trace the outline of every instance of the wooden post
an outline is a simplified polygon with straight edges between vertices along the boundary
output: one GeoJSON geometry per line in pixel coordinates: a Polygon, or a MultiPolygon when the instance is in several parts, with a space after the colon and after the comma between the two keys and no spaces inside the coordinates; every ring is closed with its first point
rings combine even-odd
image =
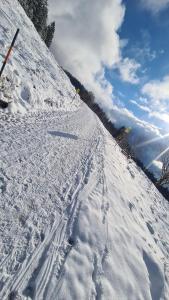
{"type": "Polygon", "coordinates": [[[10,47],[8,51],[4,61],[2,67],[0,71],[0,77],[1,77],[7,62],[10,55],[13,47],[17,38],[17,37],[19,33],[19,29],[18,28],[13,39],[10,47]]]}

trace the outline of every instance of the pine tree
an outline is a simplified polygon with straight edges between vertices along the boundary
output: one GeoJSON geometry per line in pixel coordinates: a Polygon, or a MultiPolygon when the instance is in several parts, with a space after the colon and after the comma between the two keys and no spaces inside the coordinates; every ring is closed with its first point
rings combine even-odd
{"type": "Polygon", "coordinates": [[[47,19],[48,15],[48,11],[47,0],[34,0],[34,6],[33,11],[34,9],[33,17],[32,22],[33,20],[34,25],[41,37],[43,37],[44,30],[46,29],[47,19]]]}
{"type": "Polygon", "coordinates": [[[19,2],[22,6],[29,18],[32,20],[33,16],[33,12],[34,0],[19,0],[19,2]]]}
{"type": "Polygon", "coordinates": [[[33,19],[34,11],[34,1],[32,0],[28,0],[24,1],[27,2],[27,7],[26,12],[28,16],[31,20],[33,19]]]}
{"type": "Polygon", "coordinates": [[[52,22],[51,24],[47,26],[46,35],[45,42],[48,48],[50,47],[54,36],[55,28],[55,22],[52,22]]]}
{"type": "Polygon", "coordinates": [[[26,13],[33,23],[36,29],[41,37],[45,42],[48,47],[50,47],[54,35],[55,27],[55,22],[53,22],[49,25],[47,25],[48,11],[48,0],[19,0],[20,3],[24,9],[26,13]]]}

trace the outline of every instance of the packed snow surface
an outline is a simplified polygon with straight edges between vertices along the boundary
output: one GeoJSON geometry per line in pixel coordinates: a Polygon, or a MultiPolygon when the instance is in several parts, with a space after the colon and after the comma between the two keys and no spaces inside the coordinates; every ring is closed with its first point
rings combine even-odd
{"type": "Polygon", "coordinates": [[[29,115],[16,120],[1,122],[1,153],[0,186],[1,197],[0,208],[0,229],[1,233],[0,254],[0,299],[5,299],[14,292],[23,299],[125,299],[133,300],[140,299],[149,300],[168,299],[169,293],[168,277],[169,273],[169,205],[137,166],[125,157],[110,136],[103,128],[99,119],[83,104],[76,112],[46,112],[29,115]]]}
{"type": "MultiPolygon", "coordinates": [[[[8,114],[9,110],[0,113],[0,244],[0,299],[75,300],[169,300],[169,204],[132,160],[127,159],[92,111],[80,102],[68,80],[36,33],[33,26],[16,1],[0,1],[0,21],[1,45],[9,42],[13,34],[12,28],[8,21],[8,17],[14,26],[22,28],[25,36],[21,33],[20,42],[6,71],[6,77],[13,70],[9,83],[14,84],[14,88],[9,89],[12,103],[11,112],[25,112],[25,114],[8,114]],[[31,71],[31,63],[35,72],[31,71]],[[25,57],[22,61],[22,51],[25,57]],[[24,68],[27,63],[28,69],[24,68]]],[[[6,94],[3,90],[1,97],[6,100],[6,94]]]]}

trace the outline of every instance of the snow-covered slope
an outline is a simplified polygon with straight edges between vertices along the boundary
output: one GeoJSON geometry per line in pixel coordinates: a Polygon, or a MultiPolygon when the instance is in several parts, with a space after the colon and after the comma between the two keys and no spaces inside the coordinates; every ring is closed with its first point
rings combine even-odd
{"type": "Polygon", "coordinates": [[[3,92],[0,92],[0,99],[11,102],[8,110],[11,112],[17,112],[34,111],[38,109],[50,109],[54,110],[59,108],[69,110],[74,110],[78,104],[78,101],[73,101],[73,97],[75,96],[75,91],[63,71],[58,65],[48,49],[40,38],[33,25],[18,2],[17,0],[1,0],[0,5],[0,63],[2,64],[3,61],[17,28],[19,28],[20,32],[11,56],[4,72],[4,82],[5,88],[3,92]]]}
{"type": "MultiPolygon", "coordinates": [[[[9,118],[0,121],[0,272],[0,299],[89,300],[97,299],[112,300],[169,300],[169,205],[138,167],[124,156],[118,146],[104,128],[96,116],[89,109],[86,105],[82,104],[77,108],[79,101],[74,99],[74,91],[69,82],[40,40],[26,16],[15,0],[13,8],[9,7],[11,2],[2,0],[0,4],[1,25],[0,30],[6,38],[10,30],[5,14],[9,14],[13,24],[20,22],[20,27],[25,26],[30,38],[25,38],[25,53],[29,53],[41,60],[40,74],[35,76],[37,94],[33,92],[30,103],[26,105],[26,110],[37,109],[35,114],[30,113],[14,116],[11,123],[9,118]],[[41,110],[43,100],[48,97],[63,109],[56,110],[54,105],[50,108],[45,104],[46,110],[41,110]],[[34,52],[28,50],[35,45],[34,52]],[[52,79],[52,75],[56,76],[57,80],[52,79]],[[38,105],[37,97],[41,97],[38,105]]],[[[22,78],[15,90],[11,92],[15,108],[24,107],[24,100],[20,98],[21,87],[27,84],[34,85],[34,80],[22,65],[20,48],[18,45],[14,65],[10,64],[10,68],[22,70],[22,78]]],[[[32,62],[27,58],[27,64],[32,62]]]]}
{"type": "Polygon", "coordinates": [[[0,230],[1,234],[0,253],[0,299],[9,299],[6,297],[17,295],[18,299],[63,299],[70,300],[89,299],[150,300],[169,299],[169,205],[137,166],[131,161],[127,161],[117,146],[96,117],[84,104],[78,111],[70,113],[60,112],[41,113],[35,116],[22,118],[15,123],[3,122],[3,128],[1,132],[1,157],[0,180],[1,193],[0,210],[0,230]]]}

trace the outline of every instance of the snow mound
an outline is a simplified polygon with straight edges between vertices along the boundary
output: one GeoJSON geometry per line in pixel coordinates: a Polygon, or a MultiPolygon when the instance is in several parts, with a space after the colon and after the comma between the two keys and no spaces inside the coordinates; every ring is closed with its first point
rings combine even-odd
{"type": "Polygon", "coordinates": [[[78,105],[78,96],[75,100],[75,91],[67,77],[41,39],[35,29],[34,26],[27,16],[17,0],[13,0],[11,6],[11,1],[5,0],[1,0],[0,9],[0,64],[2,65],[5,55],[7,52],[17,28],[19,28],[20,32],[14,48],[7,65],[4,71],[3,76],[0,80],[0,99],[9,103],[9,107],[5,111],[14,113],[19,112],[35,111],[40,109],[51,110],[59,109],[70,110],[75,110],[78,105]]]}

